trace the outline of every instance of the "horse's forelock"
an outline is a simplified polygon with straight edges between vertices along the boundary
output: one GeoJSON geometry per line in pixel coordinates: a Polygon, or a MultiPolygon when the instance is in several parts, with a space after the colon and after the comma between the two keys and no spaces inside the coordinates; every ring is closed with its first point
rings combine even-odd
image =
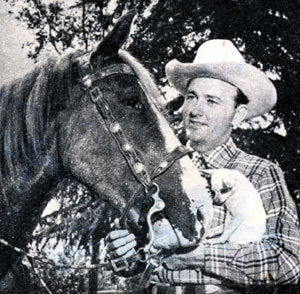
{"type": "Polygon", "coordinates": [[[119,51],[119,55],[123,61],[130,65],[136,74],[141,83],[142,87],[155,116],[156,116],[159,127],[164,138],[166,148],[168,152],[172,151],[177,146],[181,145],[179,141],[172,130],[166,118],[167,114],[164,107],[163,108],[164,103],[160,92],[149,72],[144,67],[141,63],[126,51],[121,49],[119,51]]]}
{"type": "Polygon", "coordinates": [[[163,113],[164,109],[163,105],[165,104],[162,98],[161,99],[162,96],[154,82],[154,80],[149,71],[135,58],[128,52],[122,49],[120,49],[118,53],[119,53],[120,58],[125,62],[130,65],[138,77],[143,87],[143,89],[150,100],[149,102],[154,104],[157,109],[163,113]]]}

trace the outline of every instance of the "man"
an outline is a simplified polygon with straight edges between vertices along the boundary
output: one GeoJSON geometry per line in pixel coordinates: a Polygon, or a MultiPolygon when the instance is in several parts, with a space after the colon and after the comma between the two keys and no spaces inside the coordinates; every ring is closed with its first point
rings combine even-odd
{"type": "MultiPolygon", "coordinates": [[[[194,292],[186,293],[240,293],[244,287],[290,284],[296,284],[299,278],[300,266],[300,246],[299,225],[295,205],[289,194],[280,168],[268,161],[246,153],[236,147],[231,137],[232,129],[244,120],[258,116],[270,111],[276,102],[276,91],[272,83],[263,72],[245,62],[243,57],[230,41],[224,40],[210,40],[201,45],[193,63],[183,64],[174,59],[166,67],[166,73],[169,81],[185,98],[183,109],[183,122],[188,141],[188,145],[195,150],[192,160],[199,169],[215,169],[224,168],[237,170],[246,176],[260,194],[267,217],[267,228],[262,241],[241,245],[229,243],[221,244],[200,243],[198,247],[191,252],[166,258],[163,265],[153,277],[153,281],[173,285],[183,284],[194,285],[194,292]]],[[[134,236],[125,230],[111,232],[107,237],[108,245],[112,259],[122,256],[129,257],[134,255],[136,243],[134,236]]],[[[226,210],[224,205],[214,205],[214,215],[210,230],[223,226],[226,216],[226,210]]]]}

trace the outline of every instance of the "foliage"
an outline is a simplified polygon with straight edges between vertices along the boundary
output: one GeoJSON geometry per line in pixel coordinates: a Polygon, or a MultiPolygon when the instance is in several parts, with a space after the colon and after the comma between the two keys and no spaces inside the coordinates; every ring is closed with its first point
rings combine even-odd
{"type": "MultiPolygon", "coordinates": [[[[278,102],[273,112],[260,120],[266,122],[264,127],[254,122],[249,122],[247,129],[237,129],[234,135],[239,145],[247,151],[279,163],[285,173],[289,188],[295,200],[300,204],[299,193],[300,188],[299,173],[300,166],[298,163],[300,151],[300,105],[298,101],[300,94],[299,82],[300,78],[300,28],[299,23],[300,1],[267,0],[263,1],[255,0],[201,0],[176,0],[153,1],[149,0],[76,0],[71,1],[41,0],[5,0],[10,4],[17,19],[26,23],[28,28],[33,31],[37,42],[25,44],[30,58],[37,59],[42,52],[51,48],[59,54],[68,48],[89,50],[108,33],[116,19],[128,9],[135,8],[138,13],[131,42],[127,45],[136,57],[151,71],[162,88],[167,84],[164,71],[165,64],[171,59],[176,58],[183,62],[191,62],[199,45],[205,40],[215,38],[230,39],[239,47],[248,61],[262,69],[275,79],[274,83],[278,92],[278,102]],[[286,131],[286,136],[279,135],[278,131],[283,125],[286,131]]],[[[36,243],[53,237],[57,241],[63,239],[67,240],[69,245],[79,248],[83,247],[90,254],[88,245],[91,240],[99,222],[93,211],[102,205],[83,192],[83,195],[78,195],[70,201],[71,215],[69,210],[60,210],[62,221],[58,224],[49,221],[57,217],[56,212],[43,219],[41,225],[47,226],[47,230],[39,232],[36,236],[36,243]],[[76,213],[81,215],[77,220],[76,213]],[[86,205],[90,206],[90,211],[86,205]]],[[[178,103],[173,103],[170,107],[171,114],[180,107],[182,100],[179,96],[178,103]]],[[[76,194],[78,187],[66,191],[64,197],[76,194]]]]}
{"type": "Polygon", "coordinates": [[[91,270],[87,268],[75,268],[78,267],[87,267],[91,264],[96,264],[104,261],[103,250],[103,231],[108,231],[112,214],[108,208],[106,208],[106,203],[94,198],[92,194],[82,185],[69,179],[60,183],[55,190],[51,191],[53,196],[38,225],[34,232],[32,242],[30,246],[32,254],[37,256],[48,263],[37,261],[34,264],[35,271],[31,273],[35,282],[40,292],[45,291],[40,282],[40,278],[44,281],[52,293],[62,293],[66,294],[81,293],[93,293],[90,289],[106,289],[116,287],[119,283],[118,279],[112,276],[112,272],[101,270],[91,270]],[[90,286],[91,280],[86,278],[96,272],[97,282],[90,286]],[[37,271],[38,276],[34,275],[37,271]],[[62,265],[66,267],[59,267],[62,265]]]}
{"type": "MultiPolygon", "coordinates": [[[[103,38],[111,27],[115,19],[121,16],[124,9],[131,9],[136,1],[132,0],[117,1],[118,6],[111,14],[109,8],[109,2],[115,2],[108,0],[86,0],[78,1],[74,0],[66,1],[48,0],[50,1],[36,0],[4,0],[12,6],[10,13],[14,13],[19,21],[26,23],[28,29],[34,32],[35,38],[35,42],[28,42],[26,45],[29,57],[36,60],[43,51],[48,50],[53,51],[60,54],[68,48],[82,49],[84,51],[91,50],[94,44],[103,38]]],[[[140,6],[144,6],[151,1],[140,1],[140,6]]]]}
{"type": "Polygon", "coordinates": [[[205,40],[214,38],[231,39],[242,50],[247,61],[257,66],[277,79],[275,83],[278,93],[278,102],[273,113],[273,118],[266,128],[254,131],[250,130],[236,132],[241,146],[251,146],[251,152],[279,162],[285,172],[290,189],[296,197],[296,191],[299,187],[299,168],[298,161],[300,150],[299,127],[300,107],[298,101],[300,94],[299,80],[300,46],[300,28],[298,24],[299,19],[300,5],[299,1],[283,1],[276,0],[258,1],[254,0],[234,1],[207,0],[201,1],[191,0],[188,5],[183,1],[161,1],[153,8],[151,17],[141,21],[131,48],[136,56],[141,59],[148,68],[152,68],[155,75],[162,85],[167,82],[164,78],[164,66],[169,60],[176,58],[183,62],[191,62],[199,45],[205,40]],[[285,137],[278,135],[276,131],[283,122],[287,133],[285,137]]]}

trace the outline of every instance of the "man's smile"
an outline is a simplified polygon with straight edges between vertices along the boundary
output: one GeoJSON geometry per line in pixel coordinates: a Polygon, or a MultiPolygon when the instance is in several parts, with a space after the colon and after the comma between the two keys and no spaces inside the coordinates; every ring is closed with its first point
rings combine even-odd
{"type": "Polygon", "coordinates": [[[206,123],[199,120],[193,118],[189,118],[188,122],[190,126],[191,126],[199,127],[208,126],[206,123]]]}

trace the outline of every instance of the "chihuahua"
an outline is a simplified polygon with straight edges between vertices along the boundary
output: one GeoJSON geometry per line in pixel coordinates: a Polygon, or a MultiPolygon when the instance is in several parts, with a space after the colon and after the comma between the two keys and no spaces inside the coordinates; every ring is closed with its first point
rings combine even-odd
{"type": "Polygon", "coordinates": [[[214,193],[213,200],[214,204],[219,205],[225,205],[227,211],[226,216],[225,223],[222,235],[205,241],[212,244],[228,242],[238,244],[246,244],[252,242],[256,242],[261,240],[266,229],[266,214],[262,202],[261,197],[252,184],[243,174],[238,171],[222,168],[224,169],[205,170],[206,175],[210,175],[211,179],[211,188],[214,193]]]}

